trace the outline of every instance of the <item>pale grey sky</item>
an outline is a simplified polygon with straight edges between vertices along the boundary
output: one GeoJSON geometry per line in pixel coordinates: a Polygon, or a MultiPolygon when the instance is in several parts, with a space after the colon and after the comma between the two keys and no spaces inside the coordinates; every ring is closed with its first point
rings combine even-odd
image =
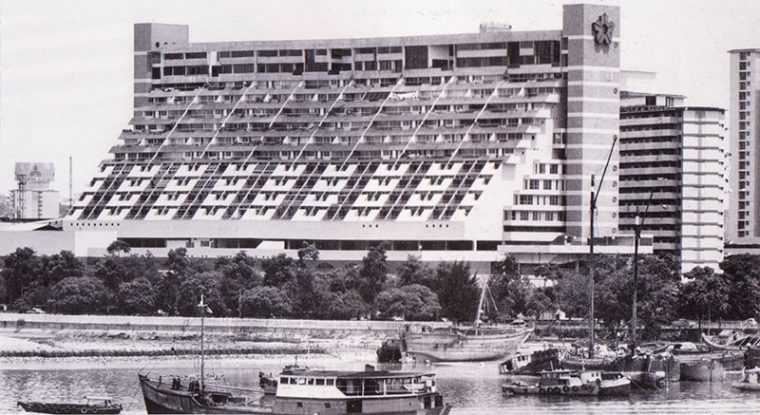
{"type": "MultiPolygon", "coordinates": [[[[132,25],[139,21],[190,24],[190,41],[258,40],[277,39],[356,37],[476,32],[481,21],[509,22],[515,30],[548,30],[561,28],[562,4],[582,1],[446,0],[313,1],[301,0],[253,1],[59,0],[0,0],[0,194],[14,187],[13,166],[15,161],[48,161],[57,164],[55,187],[68,197],[68,155],[74,157],[74,192],[82,190],[131,117],[132,89],[132,25]]],[[[620,31],[623,68],[657,72],[657,90],[687,95],[687,105],[729,106],[728,49],[760,46],[760,0],[670,0],[588,1],[621,5],[620,31]]]]}

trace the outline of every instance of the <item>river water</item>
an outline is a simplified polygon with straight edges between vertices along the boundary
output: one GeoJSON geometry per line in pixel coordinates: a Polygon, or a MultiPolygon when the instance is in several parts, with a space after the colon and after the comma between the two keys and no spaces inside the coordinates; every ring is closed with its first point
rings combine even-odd
{"type": "MultiPolygon", "coordinates": [[[[673,413],[713,414],[724,413],[760,413],[760,392],[741,392],[730,387],[731,377],[727,381],[710,383],[676,382],[656,392],[636,392],[627,398],[565,398],[538,396],[506,397],[501,394],[502,379],[495,363],[449,363],[429,366],[405,364],[402,370],[431,371],[437,373],[438,387],[445,400],[454,406],[452,414],[570,414],[673,413]]],[[[0,361],[0,413],[13,413],[21,410],[15,406],[18,400],[75,401],[86,395],[108,395],[124,405],[126,414],[145,413],[137,379],[138,372],[156,374],[197,374],[197,361],[185,359],[167,360],[153,360],[145,358],[133,360],[58,360],[0,361]]],[[[293,363],[294,357],[258,357],[213,359],[207,361],[207,373],[218,382],[243,387],[257,388],[259,371],[276,373],[284,364],[293,363]]],[[[369,354],[361,358],[319,357],[299,360],[299,364],[313,368],[361,370],[369,354]]]]}

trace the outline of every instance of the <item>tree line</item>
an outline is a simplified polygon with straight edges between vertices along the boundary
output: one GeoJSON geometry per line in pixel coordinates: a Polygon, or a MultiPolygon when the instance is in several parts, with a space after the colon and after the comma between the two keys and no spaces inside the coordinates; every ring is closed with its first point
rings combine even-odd
{"type": "MultiPolygon", "coordinates": [[[[130,247],[120,240],[109,245],[106,257],[84,261],[67,251],[52,255],[38,255],[30,248],[21,248],[4,258],[4,266],[0,274],[0,297],[12,310],[23,311],[38,307],[50,312],[75,314],[196,315],[198,298],[202,292],[215,316],[274,318],[341,319],[377,318],[384,319],[474,321],[481,292],[477,277],[466,262],[439,263],[435,267],[413,256],[395,266],[388,262],[385,244],[370,247],[360,263],[337,266],[319,260],[319,251],[305,241],[295,258],[282,254],[264,259],[254,259],[244,252],[212,261],[189,257],[185,248],[170,250],[166,259],[130,253],[130,247]]],[[[673,257],[646,255],[640,258],[638,285],[638,314],[645,338],[657,338],[661,327],[678,318],[706,320],[760,318],[760,256],[742,255],[726,257],[717,271],[709,268],[696,268],[681,278],[680,266],[673,257]]],[[[536,286],[519,273],[517,263],[508,256],[493,266],[486,303],[491,306],[483,319],[538,317],[544,312],[562,309],[570,317],[587,317],[589,301],[588,258],[576,264],[539,266],[534,273],[546,280],[545,286],[536,286]]],[[[633,284],[631,256],[596,255],[595,314],[611,336],[624,329],[631,316],[633,284]]]]}

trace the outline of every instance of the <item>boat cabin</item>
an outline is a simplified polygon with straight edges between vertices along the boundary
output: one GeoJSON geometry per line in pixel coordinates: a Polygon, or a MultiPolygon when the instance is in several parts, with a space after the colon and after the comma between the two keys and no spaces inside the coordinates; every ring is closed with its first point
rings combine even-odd
{"type": "Polygon", "coordinates": [[[500,364],[499,368],[500,374],[507,374],[526,366],[532,361],[531,355],[518,354],[500,364]]]}
{"type": "Polygon", "coordinates": [[[280,374],[276,395],[280,397],[303,397],[326,398],[361,397],[376,397],[401,396],[406,395],[411,396],[436,392],[434,374],[404,373],[381,371],[365,371],[361,372],[331,371],[300,369],[302,370],[285,371],[280,374]]]}
{"type": "Polygon", "coordinates": [[[97,406],[110,407],[114,406],[112,397],[102,396],[85,396],[82,398],[86,401],[86,405],[91,406],[97,406]]]}

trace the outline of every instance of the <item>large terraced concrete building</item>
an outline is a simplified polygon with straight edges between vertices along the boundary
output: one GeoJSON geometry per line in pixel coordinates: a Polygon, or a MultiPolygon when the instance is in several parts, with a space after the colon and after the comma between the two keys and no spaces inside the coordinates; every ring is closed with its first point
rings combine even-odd
{"type": "Polygon", "coordinates": [[[429,261],[464,259],[484,268],[508,252],[524,264],[571,261],[588,252],[592,180],[598,185],[609,154],[611,158],[596,201],[595,230],[597,252],[631,252],[631,237],[620,235],[618,227],[618,149],[612,145],[619,133],[620,20],[618,7],[566,4],[560,30],[513,31],[507,26],[485,26],[479,33],[400,37],[280,41],[190,42],[187,25],[136,24],[134,28],[134,113],[129,125],[61,225],[63,232],[72,232],[79,254],[100,255],[109,241],[119,237],[136,249],[149,249],[159,255],[172,248],[186,247],[192,255],[227,255],[244,248],[257,257],[298,249],[304,240],[315,243],[323,259],[352,261],[361,258],[368,246],[386,240],[392,261],[416,254],[429,261]]]}

